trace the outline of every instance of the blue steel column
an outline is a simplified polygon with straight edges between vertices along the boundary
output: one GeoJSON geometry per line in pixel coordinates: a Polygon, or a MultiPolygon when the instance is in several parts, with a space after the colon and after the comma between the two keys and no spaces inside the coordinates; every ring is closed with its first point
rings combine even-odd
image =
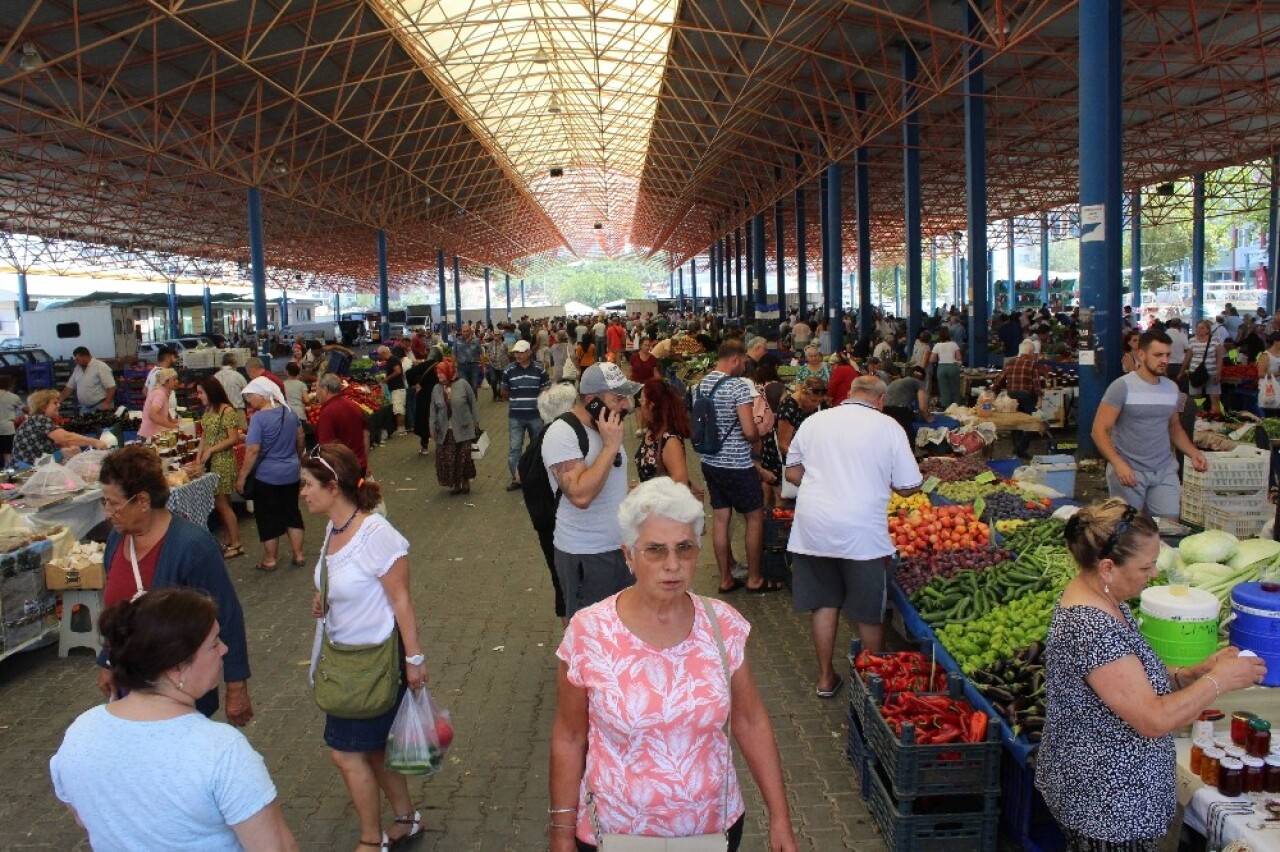
{"type": "Polygon", "coordinates": [[[905,253],[907,296],[907,320],[908,340],[915,340],[922,327],[922,218],[919,115],[915,108],[918,93],[914,84],[917,73],[917,57],[913,45],[907,44],[903,50],[902,62],[904,86],[902,104],[905,117],[903,124],[903,159],[905,226],[905,253]]]}
{"type": "Polygon", "coordinates": [[[676,295],[675,284],[675,272],[672,268],[669,272],[669,297],[674,300],[676,295]]]}
{"type": "Polygon", "coordinates": [[[819,220],[820,242],[820,261],[821,267],[819,281],[819,291],[821,295],[822,316],[826,315],[830,300],[830,288],[828,282],[831,265],[828,240],[830,231],[827,222],[828,210],[826,173],[824,169],[819,179],[819,220]]]}
{"type": "Polygon", "coordinates": [[[261,198],[259,187],[248,188],[248,221],[250,256],[250,269],[252,281],[255,327],[255,331],[260,334],[267,331],[268,321],[267,317],[265,259],[261,198]]]}
{"type": "Polygon", "coordinates": [[[689,266],[690,285],[691,291],[690,301],[691,311],[696,314],[698,313],[698,306],[697,301],[698,295],[696,269],[696,255],[690,259],[689,266]]]}
{"type": "Polygon", "coordinates": [[[828,300],[827,305],[829,329],[829,350],[834,351],[842,349],[843,338],[841,270],[843,266],[842,245],[842,196],[840,164],[834,161],[826,168],[827,194],[827,221],[828,235],[827,239],[830,273],[826,278],[828,300]]]}
{"type": "Polygon", "coordinates": [[[512,319],[512,306],[511,279],[509,273],[504,273],[505,289],[506,318],[509,323],[512,319]]]}
{"type": "Polygon", "coordinates": [[[452,265],[454,296],[455,325],[460,329],[462,325],[460,287],[460,261],[458,255],[454,254],[452,260],[452,265]]]}
{"type": "Polygon", "coordinates": [[[1016,286],[1014,233],[1015,229],[1014,219],[1010,218],[1007,222],[1006,234],[1007,240],[1006,256],[1007,260],[1007,298],[1010,312],[1018,311],[1016,286]]]}
{"type": "Polygon", "coordinates": [[[179,314],[177,303],[176,284],[173,280],[169,280],[167,284],[167,311],[169,328],[171,337],[176,338],[182,336],[182,331],[180,323],[179,314]]]}
{"type": "Polygon", "coordinates": [[[985,110],[985,85],[982,67],[984,53],[978,46],[982,34],[981,9],[983,0],[971,0],[966,6],[966,28],[972,39],[965,46],[968,75],[965,82],[965,147],[969,280],[974,282],[969,310],[969,357],[967,363],[976,367],[986,367],[989,362],[988,344],[989,312],[986,283],[987,277],[987,200],[985,110]]]}
{"type": "Polygon", "coordinates": [[[987,258],[987,285],[989,304],[994,305],[996,292],[994,273],[994,249],[988,249],[987,258]]]}
{"type": "Polygon", "coordinates": [[[1136,312],[1141,307],[1142,303],[1141,285],[1142,281],[1141,268],[1141,214],[1142,208],[1141,187],[1132,193],[1130,198],[1131,224],[1130,238],[1131,242],[1131,272],[1132,304],[1136,312]]]}
{"type": "Polygon", "coordinates": [[[28,300],[27,277],[25,270],[18,270],[17,275],[17,293],[18,297],[17,308],[18,319],[21,320],[27,309],[28,300]]]}
{"type": "Polygon", "coordinates": [[[743,235],[741,227],[736,227],[734,233],[735,301],[735,314],[739,317],[744,317],[744,284],[743,253],[743,235]]]}
{"type": "MultiPolygon", "coordinates": [[[[808,308],[807,285],[807,269],[806,196],[804,187],[802,183],[796,189],[794,193],[796,236],[796,249],[798,300],[798,315],[802,318],[807,317],[808,308]]],[[[801,159],[797,154],[796,160],[799,167],[801,159]]]]}
{"type": "MultiPolygon", "coordinates": [[[[895,317],[901,317],[901,287],[902,269],[900,265],[895,265],[894,270],[894,311],[895,317]]],[[[914,340],[914,338],[909,339],[914,340]]]]}
{"type": "MultiPolygon", "coordinates": [[[[202,310],[204,317],[204,331],[206,335],[211,335],[214,333],[212,304],[210,287],[207,282],[203,285],[202,304],[202,310]]],[[[25,296],[25,293],[20,292],[20,296],[25,296]]]]}
{"type": "Polygon", "coordinates": [[[289,317],[287,289],[282,289],[278,304],[279,316],[278,330],[282,331],[290,325],[289,317]]]}
{"type": "Polygon", "coordinates": [[[447,328],[448,313],[447,308],[447,287],[445,254],[443,249],[437,249],[437,261],[438,283],[440,310],[439,320],[442,336],[447,328]]]}
{"type": "MultiPolygon", "coordinates": [[[[856,237],[857,241],[858,325],[858,339],[867,345],[873,338],[875,325],[872,315],[871,235],[870,224],[871,210],[868,155],[868,151],[864,145],[854,150],[856,237]]],[[[865,94],[858,91],[855,95],[855,108],[860,116],[865,112],[865,94]]]]}
{"type": "Polygon", "coordinates": [[[521,278],[519,281],[521,309],[526,309],[526,299],[525,280],[521,278]]]}
{"type": "Polygon", "coordinates": [[[1206,197],[1204,172],[1194,175],[1193,188],[1192,257],[1192,323],[1197,323],[1205,317],[1204,302],[1205,252],[1205,219],[1206,197]]]}
{"type": "Polygon", "coordinates": [[[486,265],[483,269],[483,274],[485,294],[485,321],[486,327],[492,327],[491,306],[490,281],[490,268],[486,265]]]}
{"type": "Polygon", "coordinates": [[[1105,388],[1121,373],[1119,340],[1121,307],[1122,124],[1121,27],[1122,0],[1081,0],[1079,7],[1080,144],[1079,149],[1082,232],[1080,242],[1081,274],[1080,303],[1094,309],[1095,367],[1080,366],[1078,446],[1081,457],[1096,455],[1090,430],[1105,388]]]}
{"type": "Polygon", "coordinates": [[[937,252],[936,239],[931,238],[930,243],[930,268],[931,290],[931,302],[930,313],[933,314],[937,312],[937,252]]]}
{"type": "Polygon", "coordinates": [[[717,313],[718,301],[718,294],[717,290],[718,284],[717,279],[718,271],[717,266],[718,262],[716,253],[717,249],[717,242],[712,242],[708,249],[708,271],[709,285],[708,287],[710,312],[714,315],[717,313]]]}
{"type": "Polygon", "coordinates": [[[381,339],[385,343],[389,337],[389,282],[386,233],[384,229],[378,229],[377,234],[377,261],[379,288],[379,304],[381,339]]]}
{"type": "Polygon", "coordinates": [[[678,308],[681,313],[685,312],[686,308],[685,298],[684,277],[684,267],[681,266],[676,269],[676,276],[678,291],[678,308]]]}
{"type": "MultiPolygon", "coordinates": [[[[783,201],[781,197],[775,201],[774,210],[774,234],[776,245],[776,281],[780,320],[787,318],[787,309],[785,289],[785,238],[784,234],[785,222],[783,201]]],[[[782,175],[780,168],[775,168],[775,177],[780,183],[782,175]]]]}
{"type": "Polygon", "coordinates": [[[1041,237],[1040,250],[1041,300],[1043,305],[1048,305],[1050,301],[1050,284],[1049,280],[1050,274],[1049,227],[1047,213],[1042,213],[1040,217],[1040,231],[1041,237]]]}
{"type": "Polygon", "coordinates": [[[1277,296],[1280,289],[1277,272],[1280,265],[1280,156],[1273,156],[1271,162],[1268,231],[1268,255],[1267,276],[1268,296],[1266,308],[1271,315],[1275,314],[1278,304],[1277,296]]]}
{"type": "Polygon", "coordinates": [[[767,303],[768,299],[767,290],[767,259],[765,229],[765,222],[763,213],[757,213],[752,219],[752,253],[753,281],[755,285],[755,290],[752,297],[752,302],[758,307],[767,303]]]}

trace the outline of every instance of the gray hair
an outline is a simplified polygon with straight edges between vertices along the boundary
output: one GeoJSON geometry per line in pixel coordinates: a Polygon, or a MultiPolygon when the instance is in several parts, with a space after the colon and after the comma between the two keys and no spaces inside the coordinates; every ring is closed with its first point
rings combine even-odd
{"type": "Polygon", "coordinates": [[[759,347],[767,347],[767,342],[765,338],[757,336],[749,339],[744,349],[749,352],[753,349],[759,347]]]}
{"type": "Polygon", "coordinates": [[[804,352],[807,357],[815,355],[821,355],[821,351],[819,346],[810,344],[810,345],[805,347],[804,352]]]}
{"type": "Polygon", "coordinates": [[[1032,354],[1034,351],[1034,345],[1032,341],[1027,339],[1020,342],[1018,350],[1019,355],[1023,355],[1032,354]]]}
{"type": "Polygon", "coordinates": [[[256,356],[250,356],[246,361],[246,369],[265,369],[264,363],[262,359],[256,356]]]}
{"type": "Polygon", "coordinates": [[[336,396],[341,394],[342,390],[342,379],[337,373],[327,373],[320,377],[317,383],[318,388],[336,396]]]}
{"type": "Polygon", "coordinates": [[[623,545],[633,549],[639,538],[641,526],[653,516],[663,517],[678,523],[692,524],[695,539],[700,542],[704,528],[704,513],[702,503],[694,497],[687,486],[664,476],[645,481],[632,490],[622,502],[617,512],[623,545]]]}
{"type": "Polygon", "coordinates": [[[171,379],[177,379],[177,371],[171,368],[158,368],[155,372],[155,386],[160,386],[171,379]]]}
{"type": "Polygon", "coordinates": [[[223,366],[229,366],[233,368],[237,366],[237,360],[235,355],[231,353],[227,353],[222,358],[221,362],[223,366]]]}
{"type": "Polygon", "coordinates": [[[852,382],[849,393],[871,399],[877,399],[883,397],[887,391],[886,385],[880,378],[870,375],[865,375],[857,378],[852,382]]]}
{"type": "Polygon", "coordinates": [[[553,384],[539,394],[537,402],[540,417],[543,423],[548,424],[556,418],[569,411],[576,405],[578,398],[577,390],[572,383],[564,382],[559,382],[553,384]]]}

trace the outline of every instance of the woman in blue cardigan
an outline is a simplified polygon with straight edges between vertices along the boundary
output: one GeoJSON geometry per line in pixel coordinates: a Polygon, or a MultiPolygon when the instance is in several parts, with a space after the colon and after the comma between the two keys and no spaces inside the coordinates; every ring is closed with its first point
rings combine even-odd
{"type": "MultiPolygon", "coordinates": [[[[103,607],[109,607],[156,589],[178,585],[200,590],[217,603],[221,639],[229,647],[223,662],[226,687],[226,718],[232,725],[244,726],[254,717],[247,686],[250,672],[242,608],[226,568],[218,541],[208,530],[171,513],[166,507],[169,491],[160,458],[149,448],[134,445],[112,452],[104,461],[100,473],[105,513],[113,528],[106,545],[103,564],[107,575],[103,607]]],[[[107,661],[110,650],[105,647],[99,661],[98,687],[110,698],[115,691],[107,661]]],[[[220,706],[216,687],[197,701],[197,710],[210,717],[220,706]]]]}

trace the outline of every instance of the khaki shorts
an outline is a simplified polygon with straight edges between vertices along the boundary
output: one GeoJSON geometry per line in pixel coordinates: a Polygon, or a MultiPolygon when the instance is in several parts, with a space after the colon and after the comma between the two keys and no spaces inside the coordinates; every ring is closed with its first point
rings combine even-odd
{"type": "Polygon", "coordinates": [[[391,403],[393,414],[398,415],[404,415],[406,411],[406,400],[407,392],[404,388],[391,391],[391,403]]]}

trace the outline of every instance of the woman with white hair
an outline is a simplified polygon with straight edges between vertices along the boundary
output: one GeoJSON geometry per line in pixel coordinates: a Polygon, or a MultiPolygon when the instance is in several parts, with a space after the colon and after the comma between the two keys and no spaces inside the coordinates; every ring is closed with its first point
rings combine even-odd
{"type": "Polygon", "coordinates": [[[829,383],[831,366],[825,362],[819,347],[815,345],[808,345],[804,351],[805,361],[798,369],[796,375],[796,385],[804,385],[809,377],[817,377],[821,379],[824,387],[829,383]]]}
{"type": "Polygon", "coordinates": [[[732,758],[730,733],[741,751],[769,810],[769,852],[790,852],[796,848],[772,725],[745,657],[749,623],[729,604],[691,593],[704,525],[703,508],[684,485],[662,476],[642,483],[620,504],[619,515],[624,556],[636,579],[635,585],[575,614],[558,649],[558,704],[551,745],[549,829],[551,852],[594,850],[612,834],[671,838],[725,835],[730,852],[741,844],[745,809],[732,758]]]}
{"type": "Polygon", "coordinates": [[[138,430],[139,437],[150,438],[163,431],[177,430],[179,422],[169,415],[169,397],[176,389],[178,383],[176,370],[169,368],[160,368],[155,371],[155,381],[151,391],[147,395],[143,406],[141,423],[138,430]]]}
{"type": "Polygon", "coordinates": [[[245,440],[245,453],[236,489],[244,494],[250,475],[253,479],[253,500],[259,540],[263,546],[263,557],[255,566],[258,570],[271,571],[276,569],[280,538],[287,534],[293,555],[292,565],[299,568],[305,564],[303,548],[304,526],[299,506],[301,459],[305,446],[303,432],[299,419],[288,406],[279,387],[263,375],[247,384],[242,394],[247,406],[254,411],[245,440]]]}

